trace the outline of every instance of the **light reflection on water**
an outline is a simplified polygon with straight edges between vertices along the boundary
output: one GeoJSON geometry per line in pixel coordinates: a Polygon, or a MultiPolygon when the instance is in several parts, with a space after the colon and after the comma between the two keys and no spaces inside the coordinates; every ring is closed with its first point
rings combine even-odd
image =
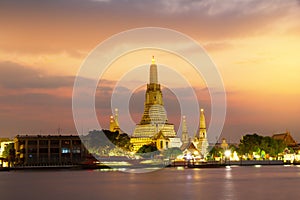
{"type": "Polygon", "coordinates": [[[234,183],[232,179],[232,169],[230,168],[226,168],[225,175],[224,186],[222,192],[223,190],[223,195],[222,195],[224,200],[234,200],[237,198],[233,195],[235,194],[234,187],[235,189],[234,184],[234,183]]]}
{"type": "Polygon", "coordinates": [[[115,171],[21,171],[0,172],[0,199],[71,199],[75,200],[92,199],[206,199],[234,200],[245,199],[253,199],[257,200],[262,199],[300,199],[300,194],[296,191],[300,182],[300,168],[292,166],[291,167],[277,166],[262,166],[260,167],[237,167],[210,169],[200,169],[170,168],[164,169],[149,173],[126,173],[115,171]]]}

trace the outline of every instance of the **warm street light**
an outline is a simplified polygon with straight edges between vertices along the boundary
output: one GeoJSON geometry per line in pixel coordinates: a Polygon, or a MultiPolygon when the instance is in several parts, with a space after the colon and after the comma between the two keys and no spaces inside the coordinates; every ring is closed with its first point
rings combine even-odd
{"type": "Polygon", "coordinates": [[[225,158],[225,164],[227,159],[229,160],[229,166],[230,164],[231,150],[227,150],[224,152],[225,158]]]}
{"type": "Polygon", "coordinates": [[[225,156],[225,157],[229,158],[231,155],[231,150],[227,150],[224,152],[225,156]]]}

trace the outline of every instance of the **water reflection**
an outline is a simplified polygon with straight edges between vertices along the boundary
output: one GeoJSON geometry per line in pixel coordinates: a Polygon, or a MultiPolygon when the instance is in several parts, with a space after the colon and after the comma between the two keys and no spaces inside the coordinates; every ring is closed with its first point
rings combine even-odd
{"type": "Polygon", "coordinates": [[[224,185],[223,190],[223,199],[226,200],[234,200],[236,199],[235,194],[234,181],[233,183],[232,177],[233,179],[232,172],[232,168],[226,168],[225,172],[224,176],[225,175],[224,185]]]}
{"type": "Polygon", "coordinates": [[[74,200],[91,199],[183,199],[227,200],[252,199],[258,200],[262,199],[266,200],[287,199],[300,199],[300,193],[296,193],[296,187],[300,182],[300,168],[293,166],[288,167],[280,166],[261,166],[260,168],[252,167],[238,167],[211,169],[200,169],[202,170],[168,168],[149,173],[125,173],[114,171],[33,171],[0,172],[0,189],[1,199],[38,199],[49,200],[70,199],[74,200]]]}

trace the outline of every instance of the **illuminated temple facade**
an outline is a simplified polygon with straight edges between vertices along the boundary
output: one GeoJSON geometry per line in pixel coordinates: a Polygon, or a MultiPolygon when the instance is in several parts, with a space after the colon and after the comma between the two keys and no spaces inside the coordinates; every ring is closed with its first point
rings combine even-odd
{"type": "Polygon", "coordinates": [[[157,66],[155,62],[154,58],[152,58],[152,63],[150,66],[150,77],[149,84],[147,84],[147,88],[145,96],[144,108],[144,112],[140,123],[136,125],[135,129],[130,141],[133,145],[134,151],[136,151],[141,147],[146,144],[155,143],[157,148],[161,150],[174,147],[180,147],[182,143],[181,142],[180,138],[178,138],[174,129],[174,124],[168,123],[168,119],[164,108],[163,97],[160,84],[158,83],[158,79],[157,66]]]}

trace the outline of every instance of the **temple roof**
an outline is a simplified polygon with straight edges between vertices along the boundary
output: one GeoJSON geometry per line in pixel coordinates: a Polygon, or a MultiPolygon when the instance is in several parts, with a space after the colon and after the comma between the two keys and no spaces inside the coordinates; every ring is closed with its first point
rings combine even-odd
{"type": "Polygon", "coordinates": [[[163,131],[160,131],[156,134],[155,134],[153,138],[156,139],[167,139],[169,138],[165,137],[163,133],[161,132],[163,131]]]}
{"type": "Polygon", "coordinates": [[[197,150],[198,152],[198,149],[192,141],[189,142],[184,144],[179,148],[183,151],[186,150],[192,151],[190,150],[197,150]]]}
{"type": "Polygon", "coordinates": [[[276,134],[273,134],[272,138],[276,140],[282,140],[289,146],[296,146],[297,144],[297,143],[290,134],[290,132],[286,131],[288,132],[276,134]]]}

